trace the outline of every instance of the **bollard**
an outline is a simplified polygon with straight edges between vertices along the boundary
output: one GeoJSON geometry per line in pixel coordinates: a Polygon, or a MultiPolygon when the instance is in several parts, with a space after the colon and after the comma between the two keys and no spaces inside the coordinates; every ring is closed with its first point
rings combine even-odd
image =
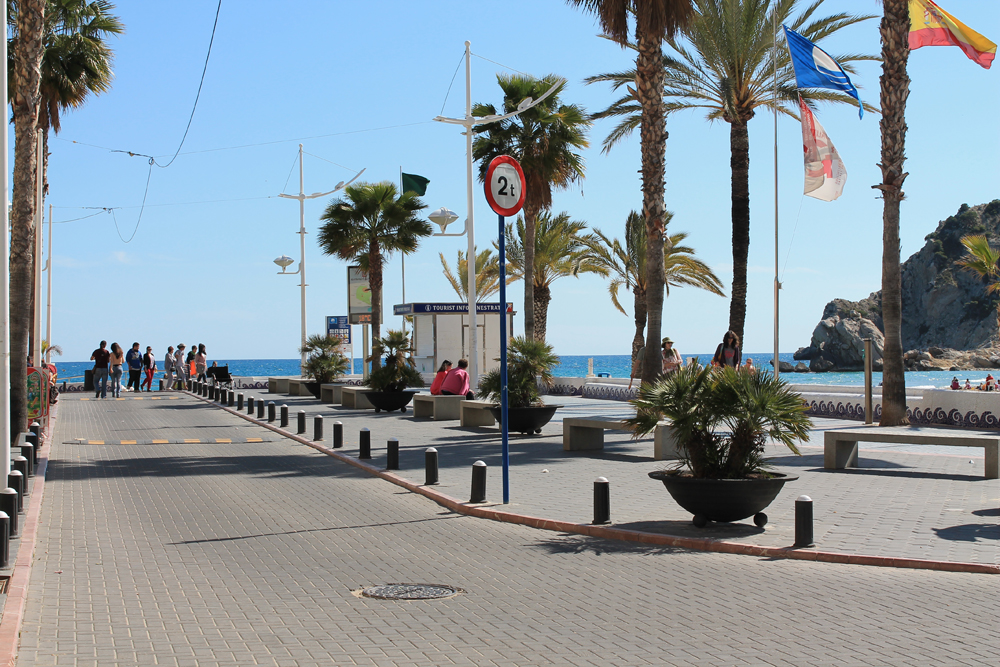
{"type": "Polygon", "coordinates": [[[282,405],[280,409],[280,424],[281,428],[287,428],[289,422],[288,409],[288,405],[282,405]]]}
{"type": "Polygon", "coordinates": [[[811,498],[805,495],[798,497],[795,503],[795,538],[794,547],[799,548],[814,546],[813,519],[813,502],[811,498]]]}
{"type": "Polygon", "coordinates": [[[159,379],[159,391],[164,391],[164,379],[160,378],[162,379],[159,379]]]}
{"type": "Polygon", "coordinates": [[[323,441],[324,437],[323,428],[323,418],[320,414],[314,417],[314,434],[313,441],[323,441]]]}
{"type": "Polygon", "coordinates": [[[252,395],[248,397],[247,407],[249,416],[254,413],[254,405],[255,399],[252,395]]]}
{"type": "Polygon", "coordinates": [[[386,470],[399,470],[399,442],[397,438],[391,438],[387,440],[387,457],[386,470]]]}
{"type": "Polygon", "coordinates": [[[17,512],[23,512],[23,499],[25,488],[23,475],[18,470],[12,470],[8,476],[8,481],[9,487],[14,489],[17,493],[17,512]]]}
{"type": "Polygon", "coordinates": [[[425,485],[438,485],[439,481],[438,472],[438,451],[432,447],[425,450],[425,485]]]}
{"type": "Polygon", "coordinates": [[[41,427],[39,422],[35,421],[30,424],[29,428],[29,432],[35,435],[36,438],[35,443],[36,445],[40,445],[41,441],[41,427]]]}
{"type": "Polygon", "coordinates": [[[301,435],[306,432],[306,415],[305,411],[300,410],[297,414],[297,434],[301,435]]]}
{"type": "Polygon", "coordinates": [[[9,516],[9,535],[13,537],[18,535],[17,495],[16,490],[8,487],[0,491],[0,510],[9,516]]]}
{"type": "Polygon", "coordinates": [[[273,401],[269,401],[267,404],[267,421],[272,424],[276,418],[276,407],[273,401]]]}
{"type": "Polygon", "coordinates": [[[34,447],[26,444],[20,447],[21,456],[25,457],[27,464],[27,469],[25,473],[26,478],[34,476],[34,454],[33,456],[34,447]]]}
{"type": "Polygon", "coordinates": [[[210,389],[210,394],[213,401],[218,402],[221,396],[221,389],[213,385],[210,389]]]}
{"type": "MultiPolygon", "coordinates": [[[[32,446],[31,458],[35,467],[37,466],[39,457],[38,450],[40,449],[39,442],[39,436],[32,432],[25,434],[25,441],[32,446]]],[[[22,449],[22,455],[28,456],[27,452],[22,449]]]]}
{"type": "Polygon", "coordinates": [[[8,567],[10,553],[9,549],[10,529],[10,517],[4,512],[0,511],[0,568],[8,567]]]}
{"type": "MultiPolygon", "coordinates": [[[[30,465],[29,461],[25,456],[20,455],[12,458],[11,463],[12,469],[20,472],[22,476],[22,479],[27,480],[29,473],[30,465]]],[[[28,491],[25,484],[24,494],[27,495],[28,491]]]]}
{"type": "Polygon", "coordinates": [[[263,399],[257,400],[257,417],[260,421],[264,419],[265,407],[265,403],[263,399]]]}
{"type": "Polygon", "coordinates": [[[370,429],[366,428],[362,428],[360,433],[359,454],[358,459],[371,459],[370,429]]]}
{"type": "Polygon", "coordinates": [[[343,425],[341,421],[337,421],[333,423],[333,448],[343,448],[343,425]]]}
{"type": "Polygon", "coordinates": [[[609,481],[604,477],[598,477],[594,483],[594,516],[593,525],[601,525],[610,524],[610,494],[609,481]]]}
{"type": "Polygon", "coordinates": [[[244,408],[244,394],[241,392],[237,394],[237,410],[241,412],[244,408]]]}
{"type": "Polygon", "coordinates": [[[230,393],[228,389],[222,388],[220,391],[220,401],[219,401],[221,405],[226,405],[230,403],[229,393],[230,393]]]}
{"type": "Polygon", "coordinates": [[[487,468],[486,464],[482,460],[478,460],[473,464],[472,473],[472,489],[470,503],[481,503],[486,501],[486,490],[487,468]]]}
{"type": "MultiPolygon", "coordinates": [[[[227,403],[228,407],[234,407],[235,401],[235,392],[231,390],[227,390],[227,403]]],[[[242,409],[242,403],[241,406],[242,409]]]]}

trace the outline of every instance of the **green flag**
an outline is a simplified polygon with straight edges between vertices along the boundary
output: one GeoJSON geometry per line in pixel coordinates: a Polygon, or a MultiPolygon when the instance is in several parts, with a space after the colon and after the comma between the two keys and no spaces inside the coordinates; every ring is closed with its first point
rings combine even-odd
{"type": "Polygon", "coordinates": [[[413,192],[420,196],[424,196],[426,192],[426,188],[430,181],[428,178],[413,174],[401,173],[402,188],[404,193],[409,192],[413,192]]]}

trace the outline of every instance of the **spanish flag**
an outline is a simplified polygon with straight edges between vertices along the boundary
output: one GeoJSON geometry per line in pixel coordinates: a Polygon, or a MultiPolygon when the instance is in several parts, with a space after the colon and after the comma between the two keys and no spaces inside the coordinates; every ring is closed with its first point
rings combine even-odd
{"type": "Polygon", "coordinates": [[[989,70],[996,53],[997,45],[965,25],[940,7],[932,0],[909,0],[909,8],[911,24],[909,35],[909,46],[911,51],[926,46],[957,46],[971,59],[989,70]]]}

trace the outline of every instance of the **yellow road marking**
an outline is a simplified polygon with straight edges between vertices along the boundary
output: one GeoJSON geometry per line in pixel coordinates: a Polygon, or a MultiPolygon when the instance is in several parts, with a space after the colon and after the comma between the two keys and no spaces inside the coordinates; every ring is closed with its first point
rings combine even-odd
{"type": "Polygon", "coordinates": [[[105,444],[103,440],[88,440],[88,444],[93,445],[101,445],[105,444]]]}
{"type": "Polygon", "coordinates": [[[152,444],[167,444],[170,442],[167,440],[159,440],[153,439],[155,440],[151,440],[152,444]]]}
{"type": "Polygon", "coordinates": [[[133,400],[144,400],[144,397],[133,397],[133,400]]]}
{"type": "Polygon", "coordinates": [[[216,438],[215,441],[217,443],[232,443],[232,439],[222,438],[216,438]]]}
{"type": "Polygon", "coordinates": [[[174,397],[168,397],[168,400],[178,400],[182,397],[176,396],[174,397]]]}
{"type": "Polygon", "coordinates": [[[246,442],[250,443],[253,442],[263,442],[262,438],[248,438],[247,437],[246,442]]]}
{"type": "Polygon", "coordinates": [[[127,444],[132,445],[137,444],[135,440],[122,440],[121,439],[120,444],[125,445],[127,444]]]}
{"type": "Polygon", "coordinates": [[[82,398],[79,400],[86,401],[92,400],[88,398],[82,398]]]}
{"type": "Polygon", "coordinates": [[[150,400],[161,400],[161,398],[159,397],[151,397],[150,400]]]}
{"type": "Polygon", "coordinates": [[[197,444],[201,443],[201,439],[185,439],[182,441],[186,444],[197,444]]]}

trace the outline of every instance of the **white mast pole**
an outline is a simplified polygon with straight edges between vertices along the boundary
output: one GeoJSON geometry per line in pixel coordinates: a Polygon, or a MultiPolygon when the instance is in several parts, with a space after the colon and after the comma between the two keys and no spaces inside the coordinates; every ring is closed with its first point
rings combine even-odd
{"type": "Polygon", "coordinates": [[[773,326],[774,334],[773,371],[775,379],[780,377],[779,344],[779,291],[781,287],[779,280],[779,237],[778,152],[778,135],[777,60],[778,56],[777,45],[777,10],[772,7],[773,27],[773,59],[774,81],[773,89],[774,105],[773,109],[774,125],[774,214],[775,218],[774,261],[775,272],[774,283],[774,322],[773,326]]]}

